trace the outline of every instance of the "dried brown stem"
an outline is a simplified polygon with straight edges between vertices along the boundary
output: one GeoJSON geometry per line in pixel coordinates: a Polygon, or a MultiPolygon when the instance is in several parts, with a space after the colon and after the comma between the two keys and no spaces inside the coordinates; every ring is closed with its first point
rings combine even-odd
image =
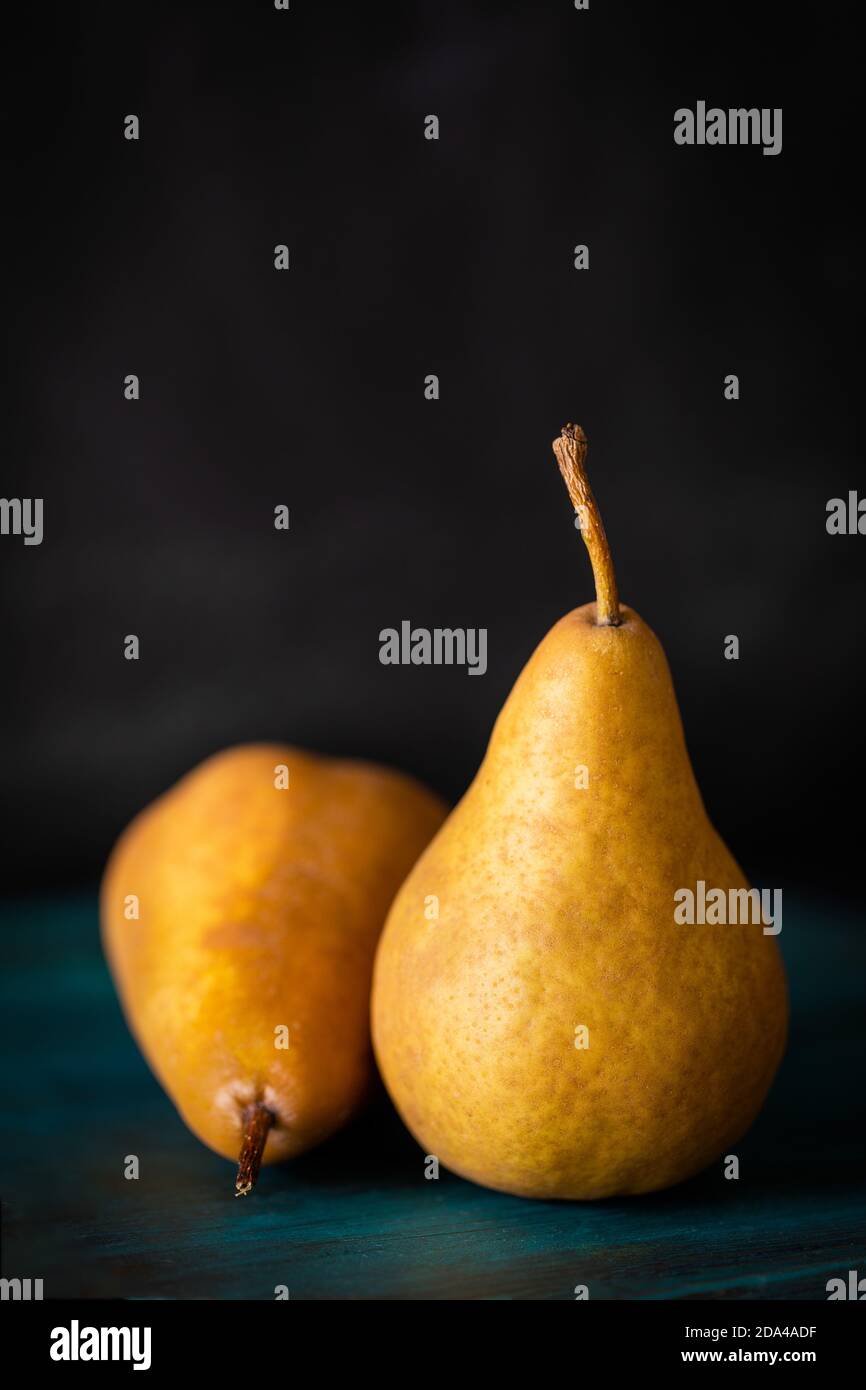
{"type": "Polygon", "coordinates": [[[245,1108],[243,1115],[243,1133],[239,1164],[235,1185],[235,1196],[244,1196],[249,1194],[255,1185],[258,1177],[267,1136],[275,1118],[272,1112],[259,1101],[245,1108]]]}
{"type": "Polygon", "coordinates": [[[581,519],[581,532],[589,553],[596,589],[597,625],[619,626],[622,622],[616,581],[611,554],[601,517],[588,480],[585,463],[588,446],[586,436],[579,425],[567,424],[552,446],[576,513],[581,519]]]}

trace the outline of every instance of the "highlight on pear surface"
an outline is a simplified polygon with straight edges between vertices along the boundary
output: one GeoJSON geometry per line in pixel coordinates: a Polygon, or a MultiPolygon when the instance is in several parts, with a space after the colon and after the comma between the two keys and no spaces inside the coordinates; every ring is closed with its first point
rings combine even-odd
{"type": "Polygon", "coordinates": [[[153,1070],[192,1131],[212,1149],[239,1164],[234,1194],[245,1197],[256,1183],[260,1165],[294,1157],[324,1140],[348,1121],[364,1102],[374,1076],[369,1033],[369,990],[375,943],[397,887],[444,818],[446,808],[438,797],[407,775],[369,763],[325,758],[287,746],[264,744],[232,748],[205,761],[138,816],[121,836],[106,869],[100,894],[103,942],[128,1022],[153,1070]]]}
{"type": "Polygon", "coordinates": [[[747,913],[719,926],[674,919],[679,894],[702,883],[738,902],[753,900],[741,870],[707,816],[690,762],[667,660],[650,627],[619,599],[611,552],[586,471],[587,440],[579,426],[567,424],[553,446],[592,564],[597,600],[565,614],[538,644],[500,712],[480,772],[397,893],[378,947],[373,981],[372,1029],[379,1069],[398,1110],[423,1149],[457,1173],[487,1186],[526,1197],[584,1199],[649,1192],[682,1181],[725,1155],[756,1118],[784,1052],[788,1007],[784,971],[774,935],[747,913]],[[424,919],[423,904],[438,902],[435,928],[424,919]]]}

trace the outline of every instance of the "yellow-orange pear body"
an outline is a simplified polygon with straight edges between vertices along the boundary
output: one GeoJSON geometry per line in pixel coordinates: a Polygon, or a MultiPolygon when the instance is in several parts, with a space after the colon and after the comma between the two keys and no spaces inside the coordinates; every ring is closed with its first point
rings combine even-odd
{"type": "Polygon", "coordinates": [[[402,773],[361,762],[332,760],[280,745],[249,745],[228,750],[205,761],[131,822],[113,852],[102,883],[101,904],[104,944],[127,1018],[147,1059],[192,1131],[216,1152],[237,1161],[245,1108],[263,1104],[271,1118],[264,1151],[265,1163],[292,1157],[320,1142],[350,1118],[364,1098],[373,1072],[369,1033],[369,988],[375,945],[395,890],[446,814],[440,799],[402,773]]]}
{"type": "MultiPolygon", "coordinates": [[[[486,757],[471,787],[418,861],[395,900],[377,951],[372,1002],[373,1039],[379,1067],[393,1101],[423,1150],[460,1175],[490,1187],[529,1197],[587,1199],[649,1192],[685,1179],[728,1152],[757,1116],[782,1056],[787,1028],[787,991],[773,924],[754,920],[756,903],[729,893],[748,888],[742,872],[708,819],[690,764],[667,661],[658,640],[633,610],[618,605],[608,557],[599,562],[606,611],[619,624],[599,623],[595,602],[568,613],[549,632],[523,670],[495,725],[486,757]],[[724,891],[738,922],[677,922],[678,890],[690,890],[700,902],[700,885],[724,891]],[[424,911],[431,897],[438,901],[438,916],[424,911]]],[[[751,796],[750,768],[732,766],[751,796]]],[[[602,549],[600,522],[591,538],[602,549]]]]}

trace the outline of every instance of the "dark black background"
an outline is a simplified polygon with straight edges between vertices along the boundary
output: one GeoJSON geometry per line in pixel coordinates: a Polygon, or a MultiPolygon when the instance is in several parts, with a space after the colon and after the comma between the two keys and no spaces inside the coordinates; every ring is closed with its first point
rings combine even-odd
{"type": "Polygon", "coordinates": [[[590,472],[615,553],[622,596],[658,631],[672,665],[694,763],[711,816],[756,882],[846,894],[858,888],[862,761],[864,538],[826,535],[826,499],[866,486],[855,448],[861,261],[852,211],[860,152],[859,82],[845,7],[615,3],[428,3],[330,5],[326,0],[294,0],[287,14],[267,3],[136,5],[30,6],[13,24],[3,90],[9,146],[10,443],[3,462],[2,495],[45,497],[45,540],[39,548],[1,537],[3,848],[11,888],[93,882],[124,821],[203,756],[234,741],[268,738],[402,765],[456,799],[476,770],[496,713],[532,649],[562,612],[593,597],[589,566],[548,444],[566,419],[580,420],[590,438],[590,472]],[[489,672],[380,666],[378,631],[405,618],[421,626],[487,627],[489,672]],[[696,104],[784,107],[783,150],[675,147],[673,110],[696,104]],[[141,115],[141,141],[123,140],[123,116],[141,115]],[[123,660],[124,634],[141,636],[141,661],[123,660]],[[142,400],[123,400],[126,373],[141,375],[142,400]],[[572,269],[575,243],[590,245],[590,272],[572,269]],[[273,530],[273,507],[291,506],[291,532],[273,530]],[[290,245],[291,271],[272,269],[277,242],[290,245]],[[723,400],[726,373],[740,375],[741,400],[723,400]],[[424,375],[440,375],[441,400],[424,400],[424,375]],[[727,633],[741,637],[740,661],[722,659],[727,633]],[[428,112],[442,121],[438,143],[422,138],[428,112]]]}

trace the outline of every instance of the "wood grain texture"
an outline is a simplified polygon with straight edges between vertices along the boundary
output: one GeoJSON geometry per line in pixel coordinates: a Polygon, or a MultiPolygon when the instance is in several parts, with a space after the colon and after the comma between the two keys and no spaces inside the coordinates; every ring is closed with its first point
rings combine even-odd
{"type": "Polygon", "coordinates": [[[7,903],[0,911],[4,1067],[2,1117],[3,1275],[44,1278],[46,1296],[271,1300],[277,1285],[287,1285],[292,1299],[571,1299],[576,1284],[587,1284],[592,1299],[824,1299],[826,1279],[866,1265],[866,1197],[863,1190],[866,1029],[862,999],[866,936],[851,912],[787,901],[781,943],[793,989],[790,1049],[765,1111],[740,1146],[741,1180],[725,1181],[720,1165],[681,1187],[651,1197],[589,1204],[532,1202],[488,1192],[443,1172],[438,1182],[424,1179],[424,1157],[381,1096],[361,1121],[312,1154],[263,1172],[254,1195],[236,1203],[233,1168],[192,1138],[153,1079],[126,1030],[99,951],[95,898],[7,903]],[[124,1159],[132,1153],[140,1159],[140,1180],[124,1179],[124,1159]]]}

